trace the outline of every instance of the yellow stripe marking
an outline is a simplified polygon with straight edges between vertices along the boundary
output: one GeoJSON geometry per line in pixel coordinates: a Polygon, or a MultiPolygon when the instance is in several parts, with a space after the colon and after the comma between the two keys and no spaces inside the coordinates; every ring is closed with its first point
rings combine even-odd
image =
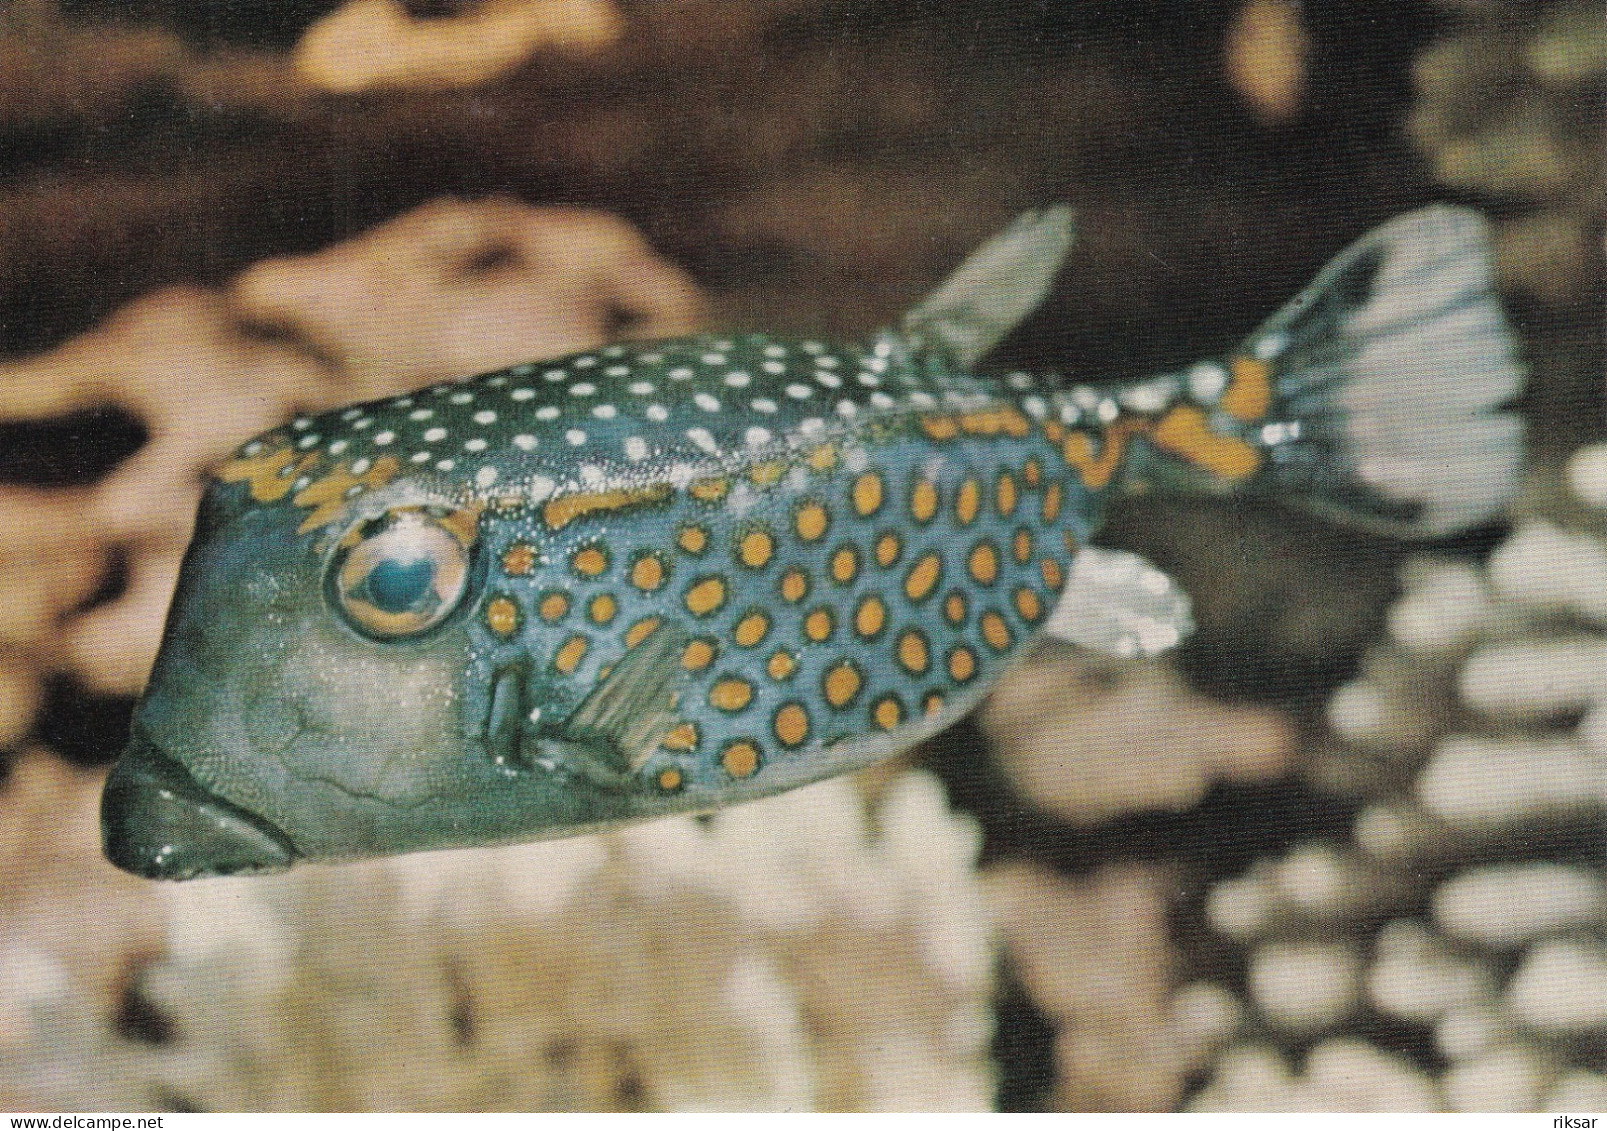
{"type": "Polygon", "coordinates": [[[543,520],[551,531],[557,531],[579,518],[593,513],[618,511],[665,501],[673,491],[666,483],[636,489],[620,489],[598,492],[572,494],[555,498],[544,504],[542,511],[543,520]]]}

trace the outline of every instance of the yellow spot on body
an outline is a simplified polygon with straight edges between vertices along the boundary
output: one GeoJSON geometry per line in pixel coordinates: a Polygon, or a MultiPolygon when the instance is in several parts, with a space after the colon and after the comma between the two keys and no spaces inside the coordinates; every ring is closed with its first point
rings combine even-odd
{"type": "Polygon", "coordinates": [[[568,597],[561,593],[552,592],[546,594],[542,597],[538,606],[538,614],[545,622],[552,623],[563,618],[568,612],[570,603],[568,597]]]}
{"type": "Polygon", "coordinates": [[[333,521],[345,508],[348,501],[347,492],[355,488],[373,489],[385,485],[399,472],[400,465],[394,457],[386,456],[377,459],[363,475],[353,475],[347,465],[341,465],[296,494],[292,500],[296,506],[314,508],[298,528],[298,533],[306,533],[333,521]]]}
{"type": "Polygon", "coordinates": [[[763,641],[770,628],[770,620],[764,613],[755,611],[746,615],[738,622],[733,631],[733,639],[740,647],[754,647],[763,641]]]}
{"type": "Polygon", "coordinates": [[[923,707],[924,713],[929,716],[933,715],[941,711],[944,706],[944,699],[939,693],[929,693],[924,700],[923,707]]]}
{"type": "Polygon", "coordinates": [[[665,792],[676,792],[682,787],[684,780],[681,770],[674,767],[669,767],[660,771],[656,779],[656,783],[659,789],[665,792]]]}
{"type": "Polygon", "coordinates": [[[878,565],[884,568],[891,567],[898,559],[902,551],[902,544],[896,533],[888,532],[880,536],[875,547],[875,555],[878,565]]]}
{"type": "Polygon", "coordinates": [[[998,479],[996,487],[996,508],[1001,516],[1008,517],[1013,514],[1019,501],[1019,493],[1017,485],[1013,477],[1008,473],[1001,473],[998,479]]]}
{"type": "Polygon", "coordinates": [[[675,751],[685,751],[695,749],[699,743],[700,739],[699,731],[694,724],[682,722],[668,731],[660,743],[661,747],[675,751]]]}
{"type": "Polygon", "coordinates": [[[722,711],[733,713],[743,710],[751,702],[753,695],[753,686],[740,678],[726,677],[717,681],[710,690],[708,700],[710,705],[722,711]]]}
{"type": "Polygon", "coordinates": [[[968,560],[968,569],[973,579],[982,584],[991,584],[997,579],[999,567],[999,559],[997,551],[991,542],[981,541],[974,546],[968,560]]]}
{"type": "Polygon", "coordinates": [[[725,603],[727,596],[727,588],[723,579],[717,576],[709,576],[694,582],[688,589],[685,596],[685,604],[688,610],[698,617],[711,615],[725,603]]]}
{"type": "Polygon", "coordinates": [[[903,720],[903,706],[894,696],[889,696],[877,702],[872,710],[872,718],[877,725],[884,730],[894,730],[903,720]]]}
{"type": "Polygon", "coordinates": [[[705,527],[694,524],[689,524],[681,527],[678,532],[677,539],[678,544],[685,552],[696,555],[700,555],[706,550],[708,542],[708,533],[705,527]]]}
{"type": "Polygon", "coordinates": [[[884,496],[884,483],[880,474],[873,471],[862,473],[855,481],[851,493],[853,505],[857,513],[864,518],[873,515],[882,507],[884,496]]]}
{"type": "Polygon", "coordinates": [[[638,621],[629,628],[624,637],[627,647],[634,647],[654,632],[661,625],[661,618],[655,617],[647,617],[638,621]]]}
{"type": "Polygon", "coordinates": [[[737,740],[726,746],[721,756],[721,763],[726,773],[735,778],[746,778],[752,776],[759,768],[760,755],[757,747],[749,740],[737,740]]]}
{"type": "Polygon", "coordinates": [[[862,599],[856,610],[855,617],[855,630],[860,636],[868,639],[876,636],[886,627],[887,615],[885,603],[878,597],[871,595],[862,599]]]}
{"type": "Polygon", "coordinates": [[[766,488],[773,485],[780,480],[785,471],[785,464],[780,461],[771,460],[757,464],[748,471],[749,480],[759,487],[766,488]]]}
{"type": "Polygon", "coordinates": [[[1020,564],[1026,564],[1031,558],[1033,551],[1033,539],[1030,532],[1024,528],[1018,530],[1013,537],[1012,544],[1012,552],[1016,562],[1020,564]]]}
{"type": "Polygon", "coordinates": [[[1023,587],[1016,590],[1014,596],[1014,602],[1016,609],[1023,619],[1033,624],[1042,618],[1043,612],[1042,603],[1036,592],[1029,588],[1023,587]]]}
{"type": "Polygon", "coordinates": [[[1063,489],[1061,483],[1052,481],[1046,486],[1041,505],[1041,512],[1042,520],[1046,523],[1053,523],[1058,519],[1063,501],[1063,489]]]}
{"type": "Polygon", "coordinates": [[[809,591],[809,581],[807,575],[799,568],[790,568],[782,575],[779,585],[779,590],[783,598],[789,602],[795,603],[803,599],[809,591]]]}
{"type": "Polygon", "coordinates": [[[1031,424],[1026,416],[1013,408],[1000,407],[963,414],[959,419],[959,427],[968,434],[989,436],[1002,434],[1017,438],[1023,438],[1030,434],[1031,424]]]}
{"type": "Polygon", "coordinates": [[[829,565],[831,576],[837,583],[847,585],[857,576],[859,568],[859,555],[857,549],[852,546],[843,546],[833,553],[829,565]]]}
{"type": "Polygon", "coordinates": [[[911,490],[910,509],[912,518],[919,523],[927,523],[934,517],[939,507],[939,494],[935,483],[925,479],[920,479],[915,482],[911,490]]]}
{"type": "Polygon", "coordinates": [[[542,509],[543,520],[551,531],[557,531],[576,519],[592,513],[611,512],[664,501],[670,497],[672,490],[667,484],[656,484],[651,486],[633,489],[617,489],[608,491],[578,493],[557,497],[547,502],[542,509]]]}
{"type": "Polygon", "coordinates": [[[587,638],[578,634],[570,637],[557,651],[553,660],[553,667],[561,673],[570,674],[577,668],[588,650],[589,642],[587,638]]]}
{"type": "Polygon", "coordinates": [[[1050,558],[1044,558],[1040,563],[1040,571],[1046,586],[1050,589],[1057,592],[1063,587],[1064,581],[1062,568],[1059,562],[1050,558]]]}
{"type": "Polygon", "coordinates": [[[844,660],[828,669],[822,679],[822,692],[828,704],[834,708],[841,709],[852,703],[859,693],[864,682],[856,666],[844,660]]]}
{"type": "Polygon", "coordinates": [[[831,444],[826,444],[815,447],[805,458],[805,462],[813,469],[822,472],[831,470],[836,465],[838,456],[836,446],[831,444]]]}
{"type": "Polygon", "coordinates": [[[536,554],[533,548],[525,543],[514,543],[507,548],[501,558],[502,570],[511,576],[524,576],[531,573],[536,563],[536,554]]]}
{"type": "Polygon", "coordinates": [[[1179,406],[1163,417],[1154,430],[1153,441],[1157,446],[1181,456],[1200,467],[1225,478],[1238,479],[1250,476],[1261,464],[1261,455],[1254,447],[1242,440],[1212,431],[1204,412],[1192,406],[1179,406]]]}
{"type": "Polygon", "coordinates": [[[632,585],[645,592],[657,591],[667,579],[667,571],[663,560],[658,554],[650,552],[642,555],[632,565],[630,575],[632,585]]]}
{"type": "Polygon", "coordinates": [[[618,603],[613,596],[606,594],[598,594],[591,602],[588,609],[588,614],[593,623],[603,625],[610,623],[618,612],[618,603]]]}
{"type": "Polygon", "coordinates": [[[770,656],[766,664],[766,671],[770,678],[778,682],[788,679],[797,671],[797,660],[791,653],[784,651],[777,651],[770,656]]]}
{"type": "Polygon", "coordinates": [[[795,747],[801,745],[808,736],[809,728],[808,713],[800,703],[788,703],[779,708],[773,720],[773,732],[780,743],[787,747],[795,747]]]}
{"type": "Polygon", "coordinates": [[[584,577],[596,577],[608,568],[608,556],[605,550],[598,546],[590,545],[579,550],[571,557],[571,566],[574,572],[584,577]]]}
{"type": "Polygon", "coordinates": [[[951,678],[960,683],[967,682],[976,675],[976,656],[968,647],[960,646],[951,651],[948,660],[948,667],[951,678]]]}
{"type": "Polygon", "coordinates": [[[834,629],[834,617],[829,609],[822,607],[813,610],[806,615],[803,624],[804,635],[811,641],[819,642],[829,639],[834,629]]]}
{"type": "Polygon", "coordinates": [[[1042,475],[1041,466],[1036,458],[1028,458],[1023,465],[1023,479],[1030,488],[1035,488],[1040,484],[1042,475]]]}
{"type": "Polygon", "coordinates": [[[905,580],[905,594],[911,601],[921,601],[931,594],[940,579],[942,568],[941,558],[935,553],[928,553],[916,561],[910,568],[905,580]]]}
{"type": "Polygon", "coordinates": [[[982,614],[979,622],[982,635],[987,644],[996,651],[1004,651],[1010,646],[1011,638],[1009,630],[1002,617],[996,612],[990,610],[982,614]]]}
{"type": "Polygon", "coordinates": [[[959,625],[965,622],[968,612],[966,599],[963,593],[955,590],[947,596],[944,603],[944,615],[951,624],[959,625]]]}
{"type": "Polygon", "coordinates": [[[915,675],[923,674],[928,668],[930,663],[929,648],[925,637],[918,630],[907,630],[900,636],[897,647],[897,656],[902,667],[909,673],[915,675]]]}
{"type": "Polygon", "coordinates": [[[738,560],[748,568],[757,569],[767,565],[773,557],[775,546],[774,538],[768,531],[761,529],[754,529],[743,535],[738,544],[738,560]]]}
{"type": "Polygon", "coordinates": [[[935,440],[948,440],[953,438],[959,433],[959,422],[952,416],[930,415],[920,418],[920,427],[931,438],[935,440]]]}
{"type": "Polygon", "coordinates": [[[1221,410],[1243,421],[1256,421],[1265,417],[1272,403],[1271,365],[1264,361],[1238,355],[1230,361],[1231,380],[1217,405],[1221,410]]]}
{"type": "Polygon", "coordinates": [[[795,513],[795,529],[800,539],[807,542],[817,541],[826,534],[831,518],[822,504],[811,500],[800,505],[795,513]]]}
{"type": "Polygon", "coordinates": [[[956,519],[962,525],[970,524],[977,516],[980,506],[981,491],[977,482],[973,479],[967,478],[961,485],[957,494],[955,504],[956,519]]]}
{"type": "Polygon", "coordinates": [[[698,638],[689,642],[683,652],[681,663],[686,670],[695,671],[706,669],[716,658],[717,650],[714,642],[705,638],[698,638]]]}
{"type": "Polygon", "coordinates": [[[520,621],[519,608],[513,600],[504,596],[496,596],[487,603],[484,616],[487,627],[496,635],[503,638],[511,637],[518,629],[520,621]]]}
{"type": "Polygon", "coordinates": [[[694,481],[688,488],[690,494],[699,501],[710,503],[718,502],[725,498],[730,488],[729,480],[722,476],[694,481]]]}

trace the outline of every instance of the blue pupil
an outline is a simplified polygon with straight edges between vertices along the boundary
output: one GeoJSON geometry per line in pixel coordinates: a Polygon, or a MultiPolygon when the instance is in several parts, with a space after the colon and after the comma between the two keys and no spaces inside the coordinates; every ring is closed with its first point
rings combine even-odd
{"type": "Polygon", "coordinates": [[[437,568],[428,558],[416,558],[405,562],[394,558],[387,558],[377,562],[364,579],[355,595],[388,614],[426,613],[435,605],[433,584],[437,568]]]}

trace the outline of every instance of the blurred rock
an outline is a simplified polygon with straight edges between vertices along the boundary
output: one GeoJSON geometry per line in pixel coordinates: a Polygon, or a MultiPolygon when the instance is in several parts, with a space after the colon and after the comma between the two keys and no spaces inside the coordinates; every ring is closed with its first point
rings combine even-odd
{"type": "Polygon", "coordinates": [[[398,0],[351,0],[307,29],[292,53],[292,64],[308,81],[325,90],[346,94],[384,87],[444,87],[477,85],[498,78],[544,47],[579,52],[598,50],[616,40],[622,29],[622,15],[611,0],[482,0],[446,17],[419,18],[398,0]]]}
{"type": "Polygon", "coordinates": [[[348,384],[351,399],[362,399],[581,350],[615,336],[650,338],[689,333],[703,316],[700,294],[684,274],[656,255],[628,223],[604,214],[573,209],[532,208],[506,198],[477,201],[441,199],[316,255],[266,261],[244,272],[230,291],[234,312],[248,324],[274,329],[334,366],[348,384]]]}
{"type": "Polygon", "coordinates": [[[1118,664],[1057,649],[1044,651],[1006,675],[982,709],[981,724],[994,743],[998,761],[1017,789],[1039,806],[1072,823],[1085,824],[1119,814],[1146,809],[1187,809],[1218,781],[1252,781],[1274,777],[1284,769],[1293,753],[1295,731],[1277,711],[1225,703],[1191,690],[1165,662],[1118,664]]]}

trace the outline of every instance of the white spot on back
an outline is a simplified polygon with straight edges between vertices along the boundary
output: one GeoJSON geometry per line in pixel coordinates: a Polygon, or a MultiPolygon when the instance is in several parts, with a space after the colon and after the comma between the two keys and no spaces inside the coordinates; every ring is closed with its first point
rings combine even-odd
{"type": "Polygon", "coordinates": [[[646,396],[651,394],[656,390],[652,383],[645,381],[635,381],[627,388],[631,394],[638,396],[646,396]]]}
{"type": "Polygon", "coordinates": [[[751,407],[756,411],[768,414],[777,412],[779,407],[775,401],[769,398],[755,398],[751,403],[751,407]]]}
{"type": "Polygon", "coordinates": [[[719,450],[719,446],[710,432],[700,427],[694,427],[686,431],[687,438],[700,448],[711,454],[716,454],[719,450]]]}
{"type": "Polygon", "coordinates": [[[645,410],[645,415],[650,419],[656,421],[663,421],[667,419],[669,414],[668,409],[664,406],[660,404],[651,404],[645,410]]]}
{"type": "Polygon", "coordinates": [[[488,425],[496,422],[497,418],[496,412],[489,410],[482,410],[475,413],[472,419],[477,424],[484,425],[488,425]]]}
{"type": "Polygon", "coordinates": [[[420,408],[409,413],[409,419],[416,421],[421,421],[429,419],[434,416],[434,410],[427,408],[420,408]]]}
{"type": "Polygon", "coordinates": [[[482,438],[476,437],[465,442],[464,446],[465,450],[472,452],[478,452],[486,450],[487,446],[487,441],[482,438]]]}
{"type": "Polygon", "coordinates": [[[491,466],[483,466],[477,472],[475,476],[476,485],[482,488],[488,487],[495,483],[498,477],[498,470],[491,466]]]}
{"type": "Polygon", "coordinates": [[[741,388],[747,386],[751,381],[751,375],[742,371],[734,371],[727,374],[724,380],[727,385],[734,388],[741,388]]]}
{"type": "Polygon", "coordinates": [[[555,406],[547,405],[537,409],[535,415],[537,419],[545,421],[553,420],[559,417],[561,411],[555,406]]]}
{"type": "Polygon", "coordinates": [[[646,442],[641,436],[632,436],[625,439],[623,446],[624,453],[628,459],[634,462],[646,459],[650,451],[646,442]]]}
{"type": "Polygon", "coordinates": [[[372,466],[372,462],[366,458],[358,458],[351,466],[351,474],[360,476],[367,472],[372,466]]]}
{"type": "Polygon", "coordinates": [[[472,403],[475,398],[473,393],[464,391],[454,393],[448,398],[451,403],[459,405],[466,405],[472,403]]]}
{"type": "Polygon", "coordinates": [[[510,391],[510,399],[516,402],[523,402],[533,399],[535,394],[533,389],[526,387],[518,387],[510,391]]]}
{"type": "Polygon", "coordinates": [[[694,396],[694,402],[698,407],[707,412],[718,412],[721,408],[719,400],[707,392],[700,392],[694,396]]]}
{"type": "Polygon", "coordinates": [[[396,435],[393,431],[386,430],[378,433],[374,436],[372,441],[375,446],[385,446],[394,442],[396,435]]]}
{"type": "Polygon", "coordinates": [[[568,443],[573,446],[580,446],[586,443],[587,439],[587,434],[583,431],[579,429],[570,429],[565,434],[565,438],[568,443]]]}
{"type": "Polygon", "coordinates": [[[537,440],[535,436],[525,433],[521,433],[512,437],[512,441],[513,445],[523,451],[532,451],[537,445],[537,440]]]}
{"type": "Polygon", "coordinates": [[[596,391],[596,386],[588,382],[581,382],[570,387],[570,394],[579,397],[587,397],[593,395],[596,391]]]}
{"type": "Polygon", "coordinates": [[[747,429],[744,435],[745,443],[751,447],[758,447],[767,443],[773,438],[772,433],[767,429],[756,425],[747,429]]]}
{"type": "Polygon", "coordinates": [[[610,403],[604,403],[593,406],[592,414],[599,419],[611,419],[617,415],[617,407],[610,403]]]}
{"type": "Polygon", "coordinates": [[[446,429],[439,427],[434,427],[427,430],[423,433],[423,438],[425,442],[430,443],[438,442],[446,438],[447,434],[446,429]]]}

